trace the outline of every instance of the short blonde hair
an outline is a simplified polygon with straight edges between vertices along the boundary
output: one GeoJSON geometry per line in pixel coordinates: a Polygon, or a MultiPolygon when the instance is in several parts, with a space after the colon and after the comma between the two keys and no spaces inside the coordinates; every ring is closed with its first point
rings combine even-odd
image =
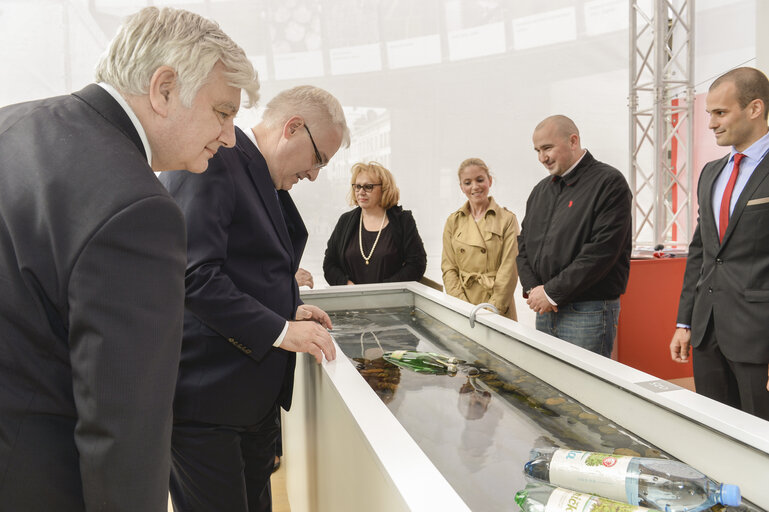
{"type": "MultiPolygon", "coordinates": [[[[358,176],[362,173],[367,173],[373,176],[376,180],[382,184],[382,196],[379,204],[386,210],[398,204],[399,198],[399,190],[396,185],[395,180],[391,172],[380,164],[376,162],[372,162],[366,163],[360,162],[353,165],[351,169],[351,185],[354,184],[358,176]]],[[[349,192],[349,204],[352,206],[358,206],[355,195],[351,188],[349,192]]]]}
{"type": "Polygon", "coordinates": [[[470,166],[477,166],[483,169],[486,173],[489,178],[491,178],[490,170],[486,164],[482,159],[473,157],[465,159],[460,165],[457,172],[458,177],[461,179],[461,174],[464,169],[470,166]]]}

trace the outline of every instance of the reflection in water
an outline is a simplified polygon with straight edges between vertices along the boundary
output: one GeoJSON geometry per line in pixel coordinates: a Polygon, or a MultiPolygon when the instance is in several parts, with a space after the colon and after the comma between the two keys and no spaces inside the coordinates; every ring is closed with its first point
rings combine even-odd
{"type": "Polygon", "coordinates": [[[608,453],[666,457],[658,449],[546,383],[482,347],[415,308],[406,307],[371,310],[330,312],[335,327],[332,333],[344,354],[354,360],[360,373],[472,510],[519,510],[513,499],[514,492],[523,488],[526,482],[522,469],[533,447],[557,446],[608,453]],[[380,357],[385,352],[395,350],[433,352],[457,357],[469,363],[460,366],[456,375],[430,375],[399,368],[380,357]]]}
{"type": "Polygon", "coordinates": [[[460,387],[459,392],[458,408],[461,414],[468,420],[473,420],[481,418],[487,410],[491,399],[491,393],[478,387],[476,383],[477,376],[468,376],[466,382],[460,387]]]}

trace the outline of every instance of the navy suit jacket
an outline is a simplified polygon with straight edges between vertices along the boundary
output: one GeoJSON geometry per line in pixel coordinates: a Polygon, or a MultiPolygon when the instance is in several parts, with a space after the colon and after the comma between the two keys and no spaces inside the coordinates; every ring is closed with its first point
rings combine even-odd
{"type": "Polygon", "coordinates": [[[697,347],[702,341],[712,314],[716,338],[720,349],[729,360],[740,362],[769,363],[769,243],[769,159],[765,158],[756,168],[736,202],[722,244],[719,241],[712,204],[712,190],[717,177],[728,161],[728,156],[706,164],[701,174],[698,187],[699,219],[690,245],[677,321],[691,326],[692,346],[697,347]]]}
{"type": "Polygon", "coordinates": [[[236,147],[229,149],[221,148],[202,175],[182,171],[162,174],[161,179],[184,212],[188,231],[188,264],[186,278],[186,308],[181,362],[174,407],[176,418],[210,423],[242,426],[256,423],[277,404],[288,410],[291,401],[295,354],[272,346],[288,320],[293,319],[300,300],[295,276],[307,238],[307,231],[288,191],[276,191],[263,156],[245,134],[236,127],[236,147]]]}
{"type": "Polygon", "coordinates": [[[165,511],[167,507],[173,399],[181,344],[186,240],[183,215],[150,169],[139,136],[125,111],[103,88],[93,84],[71,95],[10,106],[0,110],[0,509],[11,511],[165,511]]]}

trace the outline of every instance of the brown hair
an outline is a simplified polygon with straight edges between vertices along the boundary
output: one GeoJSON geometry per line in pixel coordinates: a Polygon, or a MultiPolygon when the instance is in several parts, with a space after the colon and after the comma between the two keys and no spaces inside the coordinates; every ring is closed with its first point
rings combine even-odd
{"type": "MultiPolygon", "coordinates": [[[[382,196],[379,204],[386,210],[398,204],[399,198],[399,190],[395,183],[395,179],[390,171],[377,162],[372,162],[366,163],[360,162],[353,165],[351,169],[351,179],[350,183],[354,184],[359,174],[364,173],[368,173],[375,177],[382,185],[382,196]]],[[[351,188],[349,204],[353,206],[359,206],[351,188]]]]}
{"type": "Polygon", "coordinates": [[[767,116],[769,112],[769,81],[764,73],[757,69],[750,67],[742,67],[733,69],[717,78],[710,86],[709,92],[726,82],[731,82],[735,84],[737,91],[737,101],[742,109],[746,108],[748,104],[757,99],[761,100],[764,106],[763,113],[764,120],[767,120],[767,116]]]}

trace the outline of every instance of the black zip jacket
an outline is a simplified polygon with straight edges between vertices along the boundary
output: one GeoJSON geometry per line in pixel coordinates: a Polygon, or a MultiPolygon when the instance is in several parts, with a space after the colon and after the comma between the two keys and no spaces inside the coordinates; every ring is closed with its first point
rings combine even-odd
{"type": "Polygon", "coordinates": [[[632,239],[632,196],[625,177],[616,169],[597,160],[587,151],[579,164],[564,177],[549,176],[538,183],[527,200],[526,213],[518,239],[519,249],[517,260],[519,275],[524,293],[543,283],[546,294],[560,306],[573,302],[616,299],[625,291],[629,274],[632,239]]]}

